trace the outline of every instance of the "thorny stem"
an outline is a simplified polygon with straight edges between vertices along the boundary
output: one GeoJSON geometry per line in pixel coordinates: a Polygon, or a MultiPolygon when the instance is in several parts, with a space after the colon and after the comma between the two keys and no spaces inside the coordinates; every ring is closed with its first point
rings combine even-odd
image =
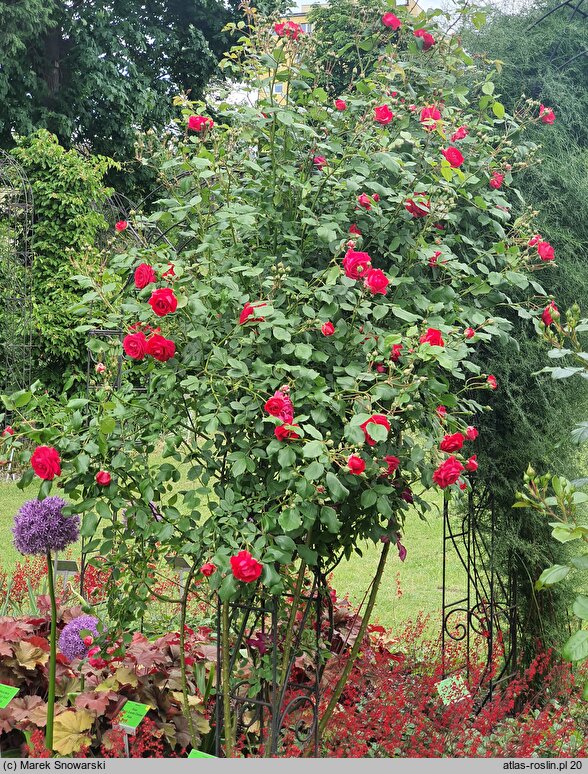
{"type": "Polygon", "coordinates": [[[230,699],[230,661],[229,638],[229,603],[226,601],[222,603],[222,625],[221,636],[222,658],[222,680],[223,702],[225,746],[225,758],[233,758],[233,741],[232,734],[233,732],[232,725],[230,699]]]}
{"type": "Polygon", "coordinates": [[[190,567],[181,599],[180,618],[180,662],[183,702],[183,711],[188,723],[191,741],[193,748],[197,748],[199,741],[194,726],[193,718],[189,706],[188,689],[185,654],[185,631],[187,612],[187,608],[190,586],[196,570],[197,562],[190,567]]]}
{"type": "Polygon", "coordinates": [[[386,543],[383,547],[373,583],[367,606],[358,634],[350,653],[342,673],[338,680],[327,708],[319,723],[319,733],[323,733],[337,705],[350,673],[356,660],[369,623],[377,595],[390,547],[390,543],[386,543]]]}
{"type": "Polygon", "coordinates": [[[306,562],[302,561],[299,571],[292,599],[290,615],[285,635],[280,684],[282,688],[287,676],[288,669],[288,665],[292,643],[293,634],[297,611],[303,584],[306,567],[306,562]]]}

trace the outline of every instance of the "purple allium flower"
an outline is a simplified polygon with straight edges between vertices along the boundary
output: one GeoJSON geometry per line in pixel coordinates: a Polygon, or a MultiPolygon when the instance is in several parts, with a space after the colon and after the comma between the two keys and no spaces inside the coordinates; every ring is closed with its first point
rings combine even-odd
{"type": "Polygon", "coordinates": [[[13,530],[14,544],[19,552],[23,554],[45,554],[48,550],[59,551],[78,540],[80,519],[78,515],[67,517],[62,512],[67,503],[61,497],[54,496],[39,500],[35,499],[25,502],[16,515],[13,530]]]}
{"type": "Polygon", "coordinates": [[[82,658],[86,656],[91,646],[86,646],[80,633],[85,630],[90,631],[93,637],[100,636],[97,629],[98,619],[92,616],[86,615],[82,615],[77,617],[65,625],[60,635],[58,642],[59,649],[70,661],[76,658],[82,658]]]}

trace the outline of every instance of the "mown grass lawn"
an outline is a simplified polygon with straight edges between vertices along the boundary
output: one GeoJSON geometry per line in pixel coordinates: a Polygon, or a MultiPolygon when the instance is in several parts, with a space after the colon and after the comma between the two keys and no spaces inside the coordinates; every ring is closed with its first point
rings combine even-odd
{"type": "MultiPolygon", "coordinates": [[[[435,630],[440,619],[442,570],[442,539],[443,525],[441,515],[434,510],[426,522],[421,520],[415,512],[408,515],[403,542],[407,549],[406,562],[400,562],[395,546],[391,547],[376,606],[374,618],[386,627],[399,628],[406,619],[414,618],[421,611],[431,616],[430,629],[435,630]]],[[[375,572],[382,546],[365,544],[360,546],[363,556],[353,555],[349,561],[343,561],[333,573],[332,582],[339,596],[347,595],[353,604],[360,604],[375,572]]],[[[15,483],[0,483],[0,543],[2,550],[0,565],[4,571],[10,572],[21,557],[13,546],[11,530],[14,516],[23,502],[35,496],[35,490],[32,486],[23,492],[16,487],[15,483]]],[[[459,564],[453,556],[447,580],[448,588],[457,594],[462,589],[463,578],[459,564]]]]}

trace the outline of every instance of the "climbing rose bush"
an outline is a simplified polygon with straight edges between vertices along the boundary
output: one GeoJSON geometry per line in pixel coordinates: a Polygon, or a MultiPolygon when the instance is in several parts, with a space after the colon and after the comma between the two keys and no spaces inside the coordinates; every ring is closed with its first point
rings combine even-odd
{"type": "MultiPolygon", "coordinates": [[[[80,277],[99,327],[116,329],[124,317],[123,343],[113,342],[123,361],[122,388],[114,389],[113,369],[97,372],[91,397],[52,407],[52,422],[24,425],[23,415],[42,417],[46,400],[39,389],[7,404],[16,414],[8,447],[24,436],[58,451],[62,473],[42,484],[43,495],[58,481],[82,518],[86,547],[106,555],[120,593],[109,598],[110,612],[127,621],[140,617],[154,581],[148,566],[165,552],[179,552],[193,562],[195,575],[229,601],[258,579],[272,593],[282,592],[289,568],[300,562],[327,569],[362,540],[396,544],[410,503],[426,512],[425,490],[434,486],[459,495],[475,474],[472,416],[490,402],[500,378],[482,373],[474,361],[477,347],[510,328],[501,311],[517,298],[546,296],[535,272],[549,269],[556,252],[535,233],[526,216],[514,218],[515,174],[531,162],[534,146],[525,144],[524,125],[547,120],[534,102],[526,102],[517,115],[507,115],[489,78],[482,77],[456,38],[443,35],[431,23],[417,29],[402,9],[377,21],[384,52],[371,74],[334,101],[314,83],[307,36],[289,25],[246,30],[223,65],[230,75],[258,90],[259,101],[237,105],[219,99],[212,118],[206,105],[178,98],[177,134],[150,159],[162,171],[159,210],[128,225],[139,238],[113,259],[101,277],[80,277]],[[281,99],[275,98],[275,84],[283,85],[281,99]],[[112,481],[95,477],[107,470],[112,481]]],[[[102,363],[101,342],[89,344],[102,363]]]]}

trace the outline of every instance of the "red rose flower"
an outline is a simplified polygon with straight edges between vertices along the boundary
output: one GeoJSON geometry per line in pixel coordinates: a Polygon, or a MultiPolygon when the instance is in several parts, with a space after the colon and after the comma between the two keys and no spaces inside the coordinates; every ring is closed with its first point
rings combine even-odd
{"type": "Polygon", "coordinates": [[[359,195],[357,199],[359,206],[369,211],[372,205],[372,199],[368,194],[364,193],[359,195]]]}
{"type": "Polygon", "coordinates": [[[430,49],[435,43],[435,39],[430,33],[423,29],[418,29],[413,32],[415,37],[422,39],[423,43],[423,50],[426,51],[430,49]]]}
{"type": "Polygon", "coordinates": [[[469,472],[474,472],[478,469],[479,465],[477,461],[477,455],[473,454],[467,461],[465,467],[469,472]]]}
{"type": "Polygon", "coordinates": [[[388,12],[382,16],[382,22],[384,26],[391,28],[395,31],[399,29],[402,25],[402,23],[398,17],[394,13],[388,12]]]}
{"type": "Polygon", "coordinates": [[[554,260],[555,256],[554,249],[550,243],[546,241],[540,241],[537,245],[537,251],[540,259],[544,262],[548,262],[554,260]]]}
{"type": "Polygon", "coordinates": [[[498,384],[495,376],[490,374],[487,378],[487,382],[489,386],[490,386],[492,390],[496,390],[498,386],[498,384]]]}
{"type": "Polygon", "coordinates": [[[96,483],[102,486],[108,486],[111,482],[112,478],[110,473],[106,471],[99,471],[95,477],[96,483]]]}
{"type": "Polygon", "coordinates": [[[432,346],[444,346],[444,341],[442,337],[441,331],[433,328],[428,328],[425,334],[422,335],[419,340],[421,344],[426,343],[430,344],[432,346]]]}
{"type": "Polygon", "coordinates": [[[115,230],[120,233],[128,228],[128,222],[125,220],[121,220],[115,223],[115,230]]]}
{"type": "Polygon", "coordinates": [[[375,193],[373,195],[372,193],[372,198],[375,203],[379,202],[380,201],[380,197],[379,194],[375,193]]]}
{"type": "Polygon", "coordinates": [[[346,102],[345,101],[341,99],[337,99],[334,104],[336,109],[341,112],[346,110],[347,106],[346,102]]]}
{"type": "Polygon", "coordinates": [[[464,469],[463,464],[453,456],[451,456],[446,460],[440,464],[433,474],[433,480],[440,488],[444,488],[455,483],[464,469]]]}
{"type": "Polygon", "coordinates": [[[438,122],[441,118],[441,114],[437,107],[433,106],[427,106],[421,110],[420,117],[420,121],[423,125],[423,128],[427,131],[433,131],[436,127],[438,122]]]}
{"type": "Polygon", "coordinates": [[[332,322],[328,321],[323,324],[321,328],[321,332],[322,332],[324,336],[332,336],[335,332],[335,327],[332,322]]]}
{"type": "Polygon", "coordinates": [[[202,565],[200,569],[200,573],[206,577],[213,575],[217,568],[214,564],[210,562],[206,562],[206,563],[202,565]]]}
{"type": "Polygon", "coordinates": [[[149,284],[156,281],[156,275],[154,269],[149,264],[142,263],[135,269],[134,276],[134,281],[136,289],[143,289],[149,284]]]}
{"type": "Polygon", "coordinates": [[[451,146],[446,149],[442,149],[441,152],[452,168],[457,168],[461,166],[464,161],[464,158],[461,152],[456,148],[451,146]]]}
{"type": "Polygon", "coordinates": [[[314,166],[318,168],[319,170],[328,165],[327,159],[325,157],[321,156],[316,156],[313,158],[313,162],[314,166]]]}
{"type": "MultiPolygon", "coordinates": [[[[286,424],[282,424],[284,425],[279,425],[274,428],[274,434],[278,441],[291,440],[299,439],[300,435],[294,430],[289,428],[286,424]]],[[[293,424],[289,426],[293,428],[300,426],[297,424],[293,424]]]]}
{"type": "Polygon", "coordinates": [[[140,361],[144,358],[147,352],[147,340],[143,332],[139,332],[126,335],[122,341],[124,352],[132,359],[140,361]]]}
{"type": "Polygon", "coordinates": [[[356,224],[352,224],[349,228],[349,233],[355,235],[360,236],[363,234],[362,233],[356,224]]]}
{"type": "Polygon", "coordinates": [[[436,409],[436,413],[439,419],[442,420],[446,417],[448,412],[446,407],[442,405],[439,405],[436,409]]]}
{"type": "Polygon", "coordinates": [[[255,317],[256,309],[263,307],[268,305],[264,302],[257,303],[253,306],[251,303],[247,302],[244,306],[240,314],[239,319],[239,324],[242,325],[248,322],[261,322],[265,321],[265,317],[255,317]]]}
{"type": "Polygon", "coordinates": [[[175,343],[158,334],[153,334],[147,341],[147,348],[146,353],[161,362],[166,362],[175,356],[175,343]]]}
{"type": "Polygon", "coordinates": [[[347,461],[347,465],[350,473],[355,475],[359,475],[365,471],[366,465],[365,461],[357,455],[350,455],[347,461]]]}
{"type": "Polygon", "coordinates": [[[364,276],[364,286],[373,294],[386,294],[387,286],[389,285],[390,281],[381,269],[368,269],[363,276],[364,276]]]}
{"type": "Polygon", "coordinates": [[[540,106],[540,110],[539,114],[542,122],[546,124],[553,124],[555,120],[555,116],[554,112],[551,108],[545,107],[542,103],[540,106]]]}
{"type": "Polygon", "coordinates": [[[546,327],[552,325],[554,320],[552,315],[555,314],[559,317],[559,312],[558,308],[554,302],[550,302],[550,303],[543,311],[542,316],[542,320],[546,327]]]}
{"type": "Polygon", "coordinates": [[[465,436],[469,441],[473,441],[478,437],[479,433],[479,432],[476,427],[472,426],[467,426],[465,436]]]}
{"type": "Polygon", "coordinates": [[[389,109],[388,105],[382,105],[374,108],[374,120],[379,123],[383,125],[389,124],[392,120],[394,116],[393,112],[389,109]]]}
{"type": "Polygon", "coordinates": [[[451,135],[451,142],[454,143],[460,140],[465,138],[468,134],[468,130],[466,126],[460,126],[456,131],[456,132],[451,135]]]}
{"type": "Polygon", "coordinates": [[[175,271],[175,267],[174,263],[169,263],[168,268],[163,274],[162,272],[162,278],[169,277],[174,277],[176,276],[175,271]]]}
{"type": "Polygon", "coordinates": [[[300,24],[290,21],[284,22],[274,24],[274,30],[279,37],[285,37],[292,40],[297,40],[300,35],[304,32],[300,24]]]}
{"type": "Polygon", "coordinates": [[[264,405],[264,409],[269,415],[274,416],[282,420],[282,422],[289,423],[292,421],[294,413],[292,403],[289,397],[282,391],[277,390],[274,394],[264,405]]]}
{"type": "Polygon", "coordinates": [[[403,345],[401,344],[394,344],[391,353],[390,358],[393,362],[397,363],[401,356],[403,345]]]}
{"type": "Polygon", "coordinates": [[[390,424],[386,416],[381,414],[373,414],[370,418],[360,425],[361,429],[364,431],[365,439],[369,446],[374,446],[377,442],[370,437],[368,428],[370,424],[380,425],[385,427],[387,431],[390,431],[390,424]]]}
{"type": "Polygon", "coordinates": [[[31,465],[36,475],[42,479],[51,481],[57,476],[61,476],[61,461],[57,450],[52,447],[46,446],[37,446],[31,457],[31,465]]]}
{"type": "Polygon", "coordinates": [[[170,288],[159,288],[153,292],[151,297],[148,302],[155,314],[160,317],[165,316],[176,311],[177,307],[177,299],[172,289],[170,288]]]}
{"type": "Polygon", "coordinates": [[[504,179],[504,175],[499,173],[499,172],[494,171],[489,182],[490,188],[497,190],[501,188],[504,179]]]}
{"type": "Polygon", "coordinates": [[[393,455],[387,455],[383,458],[387,465],[387,468],[383,475],[390,475],[394,473],[398,469],[400,465],[400,459],[393,455]]]}
{"type": "Polygon", "coordinates": [[[465,491],[467,488],[467,484],[465,481],[461,480],[457,482],[459,483],[458,484],[459,488],[461,491],[465,491]]]}
{"type": "Polygon", "coordinates": [[[230,558],[231,569],[234,576],[237,580],[247,583],[255,581],[260,577],[264,566],[258,561],[246,550],[242,550],[237,555],[230,558]]]}
{"type": "Polygon", "coordinates": [[[449,452],[459,451],[463,446],[465,439],[464,435],[458,432],[453,434],[446,434],[442,440],[440,444],[440,448],[442,451],[449,452]]]}
{"type": "Polygon", "coordinates": [[[438,258],[442,255],[441,251],[435,251],[433,255],[429,258],[428,263],[429,266],[432,267],[436,266],[438,261],[438,258]]]}
{"type": "Polygon", "coordinates": [[[191,115],[188,119],[188,128],[193,131],[198,132],[202,132],[209,128],[213,128],[214,124],[212,119],[208,117],[202,116],[191,115]]]}
{"type": "Polygon", "coordinates": [[[474,337],[475,336],[475,332],[473,328],[469,327],[465,329],[464,334],[464,335],[466,339],[470,339],[474,337]]]}
{"type": "Polygon", "coordinates": [[[346,276],[352,279],[356,280],[363,276],[371,267],[371,258],[367,252],[354,251],[353,249],[349,249],[346,253],[343,259],[343,266],[346,276]]]}
{"type": "Polygon", "coordinates": [[[431,204],[428,199],[424,198],[424,194],[416,194],[415,192],[414,197],[421,197],[415,203],[415,200],[411,198],[406,200],[405,204],[405,208],[414,218],[425,217],[430,213],[431,204]]]}
{"type": "Polygon", "coordinates": [[[0,437],[5,437],[14,435],[14,429],[10,426],[6,426],[2,432],[0,437]]]}

